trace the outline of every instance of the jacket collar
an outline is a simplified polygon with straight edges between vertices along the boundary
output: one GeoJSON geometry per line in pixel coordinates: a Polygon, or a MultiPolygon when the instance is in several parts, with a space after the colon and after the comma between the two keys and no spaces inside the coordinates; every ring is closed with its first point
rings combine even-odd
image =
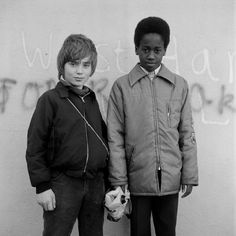
{"type": "Polygon", "coordinates": [[[69,89],[60,82],[58,82],[55,88],[57,92],[58,92],[60,97],[62,98],[66,98],[69,97],[69,89]]]}
{"type": "MultiPolygon", "coordinates": [[[[148,75],[140,68],[139,64],[136,64],[134,68],[132,69],[128,75],[128,78],[131,86],[132,86],[138,81],[148,75]]],[[[166,68],[164,64],[161,64],[161,67],[157,75],[156,76],[158,77],[166,80],[174,85],[175,85],[175,76],[171,71],[166,68]]]]}
{"type": "MultiPolygon", "coordinates": [[[[57,92],[58,92],[60,97],[63,98],[67,98],[69,97],[69,93],[70,91],[69,87],[66,86],[61,83],[63,82],[58,82],[55,88],[57,92]]],[[[93,96],[94,98],[95,96],[95,95],[93,91],[89,88],[88,87],[89,91],[89,94],[93,96]]]]}

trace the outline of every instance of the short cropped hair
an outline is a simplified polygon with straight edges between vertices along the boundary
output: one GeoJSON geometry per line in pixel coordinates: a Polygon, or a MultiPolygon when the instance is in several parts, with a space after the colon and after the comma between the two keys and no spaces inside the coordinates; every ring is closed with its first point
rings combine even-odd
{"type": "Polygon", "coordinates": [[[151,33],[155,33],[160,34],[164,42],[164,48],[166,49],[169,43],[170,39],[170,29],[168,23],[162,19],[158,17],[149,17],[142,19],[137,25],[135,31],[134,38],[134,42],[136,47],[139,47],[140,43],[140,42],[145,34],[151,33]]]}
{"type": "Polygon", "coordinates": [[[93,74],[96,68],[97,62],[97,53],[96,48],[92,40],[81,34],[70,34],[65,40],[58,54],[57,59],[58,79],[60,79],[60,77],[64,75],[64,65],[68,62],[73,62],[77,60],[81,60],[87,57],[90,57],[91,67],[92,69],[90,77],[93,74]]]}

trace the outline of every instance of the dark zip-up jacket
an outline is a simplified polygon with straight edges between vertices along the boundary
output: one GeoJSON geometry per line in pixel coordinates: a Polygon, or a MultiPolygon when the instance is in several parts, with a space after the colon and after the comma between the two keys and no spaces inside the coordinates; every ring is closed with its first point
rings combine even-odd
{"type": "Polygon", "coordinates": [[[84,97],[80,97],[59,81],[55,88],[44,93],[39,99],[32,117],[28,131],[26,157],[29,174],[32,186],[36,187],[36,192],[39,193],[51,188],[50,182],[53,172],[62,171],[69,176],[78,177],[86,176],[88,178],[93,178],[98,172],[103,171],[106,165],[107,151],[101,142],[96,136],[92,130],[88,127],[83,119],[66,98],[70,99],[84,116],[104,142],[106,143],[106,126],[102,118],[94,92],[91,89],[84,97]]]}

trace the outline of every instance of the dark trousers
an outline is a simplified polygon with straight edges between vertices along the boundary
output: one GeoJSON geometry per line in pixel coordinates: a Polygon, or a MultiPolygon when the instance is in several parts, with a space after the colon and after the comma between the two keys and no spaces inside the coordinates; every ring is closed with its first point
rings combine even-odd
{"type": "Polygon", "coordinates": [[[87,179],[83,179],[73,178],[61,173],[60,175],[52,179],[52,189],[55,194],[56,198],[56,207],[54,211],[44,211],[44,227],[43,236],[69,236],[71,233],[76,219],[78,219],[78,227],[80,236],[103,236],[104,208],[103,209],[104,191],[104,179],[102,174],[91,180],[87,179]]]}
{"type": "Polygon", "coordinates": [[[132,207],[131,222],[131,236],[151,236],[151,228],[150,224],[151,214],[152,212],[154,226],[155,230],[157,236],[175,236],[175,230],[177,217],[178,201],[178,194],[172,194],[174,195],[160,196],[131,196],[132,207]]]}

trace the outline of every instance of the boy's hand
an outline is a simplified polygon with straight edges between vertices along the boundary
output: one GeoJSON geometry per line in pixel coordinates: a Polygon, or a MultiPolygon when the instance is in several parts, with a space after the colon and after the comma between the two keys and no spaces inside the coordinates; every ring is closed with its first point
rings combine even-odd
{"type": "Polygon", "coordinates": [[[180,197],[184,198],[191,194],[193,186],[191,185],[181,185],[183,195],[180,197]]]}
{"type": "Polygon", "coordinates": [[[56,207],[56,200],[54,192],[50,189],[48,190],[47,190],[41,193],[37,194],[37,196],[36,196],[38,204],[42,206],[45,211],[53,211],[56,207]]]}

